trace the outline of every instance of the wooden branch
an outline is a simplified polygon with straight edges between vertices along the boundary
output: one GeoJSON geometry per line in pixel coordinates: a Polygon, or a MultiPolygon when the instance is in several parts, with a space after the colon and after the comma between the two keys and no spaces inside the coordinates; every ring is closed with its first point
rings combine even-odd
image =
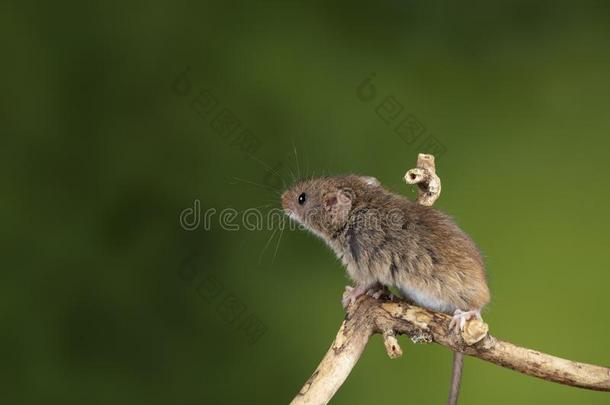
{"type": "MultiPolygon", "coordinates": [[[[451,316],[415,306],[404,301],[383,300],[364,295],[348,308],[346,316],[330,348],[315,371],[290,404],[327,404],[346,379],[360,357],[371,335],[377,333],[382,335],[387,354],[391,358],[397,358],[403,354],[396,338],[397,334],[407,335],[413,342],[438,343],[456,352],[461,352],[528,375],[571,386],[602,391],[610,391],[610,368],[571,361],[519,346],[498,339],[488,334],[488,325],[477,318],[468,321],[460,335],[448,329],[451,316]]],[[[418,184],[417,203],[431,207],[440,195],[441,187],[440,178],[436,175],[434,155],[419,154],[416,168],[407,171],[404,178],[407,184],[418,184]]]]}
{"type": "MultiPolygon", "coordinates": [[[[390,329],[393,333],[406,335],[414,342],[437,343],[449,348],[531,376],[566,385],[600,391],[610,391],[610,368],[567,360],[500,340],[488,334],[477,343],[470,345],[461,337],[449,330],[450,316],[415,306],[403,301],[392,301],[373,298],[364,294],[350,308],[332,345],[316,370],[291,403],[296,404],[327,404],[349,374],[361,355],[370,336],[376,332],[386,336],[390,329]]],[[[395,347],[391,351],[402,352],[395,338],[391,342],[395,347]]]]}
{"type": "Polygon", "coordinates": [[[435,159],[433,155],[425,154],[418,154],[417,167],[406,172],[404,178],[407,184],[418,184],[418,196],[416,200],[420,205],[432,206],[440,195],[441,189],[441,183],[440,179],[436,174],[435,163],[435,159]]]}
{"type": "Polygon", "coordinates": [[[291,403],[296,404],[326,404],[334,395],[343,383],[360,357],[370,337],[374,331],[370,315],[364,306],[363,310],[348,314],[342,324],[330,348],[316,370],[305,384],[291,403]]]}

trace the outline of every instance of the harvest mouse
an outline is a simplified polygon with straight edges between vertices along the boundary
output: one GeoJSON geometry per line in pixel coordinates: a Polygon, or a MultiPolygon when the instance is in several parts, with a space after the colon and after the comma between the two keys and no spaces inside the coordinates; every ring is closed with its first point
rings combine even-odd
{"type": "MultiPolygon", "coordinates": [[[[283,193],[281,200],[286,214],[325,241],[345,266],[349,277],[355,282],[353,287],[347,287],[343,297],[343,304],[346,308],[361,295],[368,293],[378,298],[382,287],[395,287],[407,298],[419,305],[429,309],[453,315],[451,327],[457,330],[463,329],[466,321],[474,317],[479,318],[481,310],[490,300],[483,261],[475,244],[453,221],[449,216],[431,207],[420,205],[404,197],[388,191],[373,177],[348,175],[342,176],[313,178],[296,183],[283,193]]],[[[459,390],[463,354],[455,352],[451,391],[449,399],[450,404],[456,403],[459,390]]]]}

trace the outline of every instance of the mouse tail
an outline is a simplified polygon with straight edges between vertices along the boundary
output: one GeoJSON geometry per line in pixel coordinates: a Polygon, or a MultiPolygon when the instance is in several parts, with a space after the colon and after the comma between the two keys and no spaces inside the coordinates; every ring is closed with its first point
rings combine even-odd
{"type": "Polygon", "coordinates": [[[464,356],[463,353],[458,352],[454,352],[453,361],[453,368],[449,396],[447,404],[450,405],[456,405],[459,395],[464,356]]]}

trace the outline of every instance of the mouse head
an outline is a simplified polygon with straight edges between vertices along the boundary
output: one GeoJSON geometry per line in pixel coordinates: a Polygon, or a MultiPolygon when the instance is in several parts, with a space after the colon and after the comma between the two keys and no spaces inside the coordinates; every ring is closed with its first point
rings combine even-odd
{"type": "Polygon", "coordinates": [[[380,186],[378,181],[372,177],[350,176],[339,176],[335,177],[320,177],[298,182],[285,191],[281,198],[283,209],[288,216],[322,238],[329,239],[338,231],[345,227],[351,213],[359,198],[367,188],[380,186]]]}

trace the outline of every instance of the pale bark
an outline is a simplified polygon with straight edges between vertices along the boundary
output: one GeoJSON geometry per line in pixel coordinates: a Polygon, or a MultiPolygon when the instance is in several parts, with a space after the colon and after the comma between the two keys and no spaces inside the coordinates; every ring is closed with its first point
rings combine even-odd
{"type": "Polygon", "coordinates": [[[440,178],[436,175],[435,159],[433,155],[425,154],[419,154],[416,168],[408,170],[404,177],[405,181],[409,184],[418,184],[418,196],[416,200],[420,205],[432,206],[440,195],[441,191],[441,183],[440,178]]]}

